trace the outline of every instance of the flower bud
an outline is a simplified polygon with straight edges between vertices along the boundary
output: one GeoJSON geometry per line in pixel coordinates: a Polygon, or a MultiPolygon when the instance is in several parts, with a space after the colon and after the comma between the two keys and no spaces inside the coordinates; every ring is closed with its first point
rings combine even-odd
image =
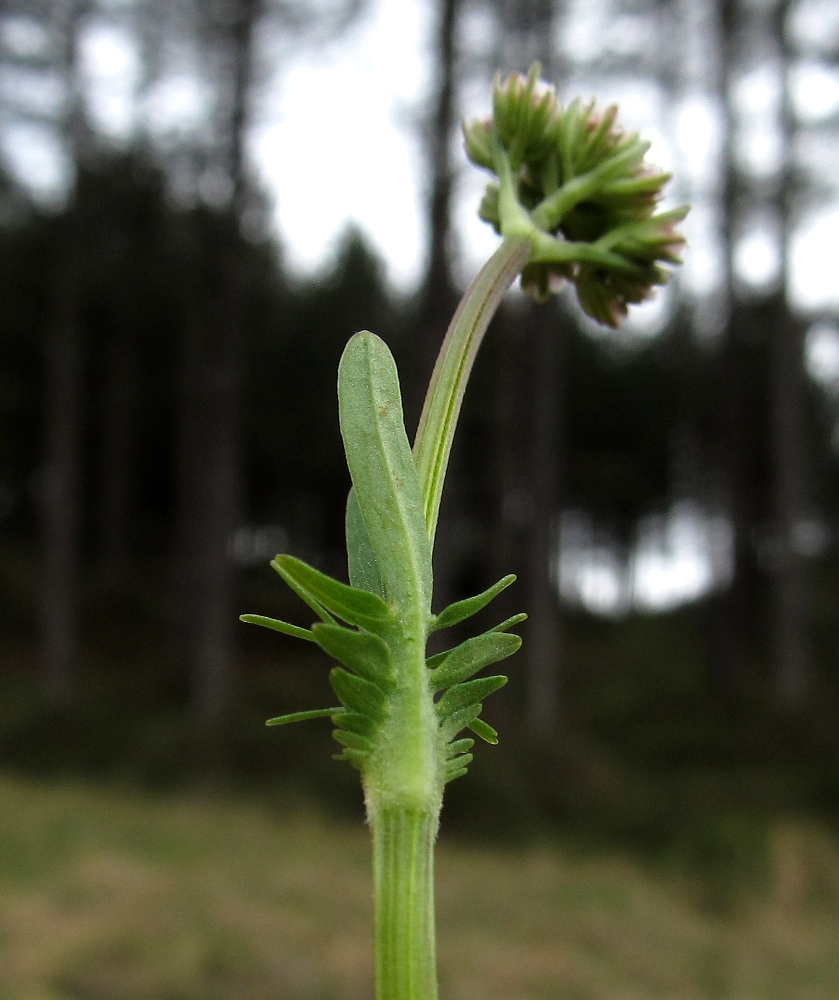
{"type": "Polygon", "coordinates": [[[615,327],[625,315],[628,305],[647,298],[656,284],[664,284],[670,275],[659,263],[677,264],[684,239],[675,226],[688,213],[686,208],[655,215],[655,208],[671,175],[649,165],[644,159],[650,144],[621,129],[615,104],[600,111],[593,100],[586,104],[576,99],[563,110],[552,87],[538,80],[540,66],[535,63],[526,78],[515,72],[493,83],[493,120],[479,120],[464,124],[466,153],[473,162],[497,175],[500,185],[489,183],[479,209],[479,216],[504,235],[530,235],[535,252],[522,273],[522,287],[540,301],[559,289],[566,279],[575,283],[582,308],[600,322],[615,327]]]}
{"type": "Polygon", "coordinates": [[[538,303],[545,303],[552,294],[558,294],[564,287],[568,279],[573,280],[576,266],[568,265],[537,263],[529,263],[522,271],[520,281],[522,289],[538,303]]]}
{"type": "Polygon", "coordinates": [[[492,136],[493,124],[490,119],[463,122],[463,128],[466,152],[469,159],[476,165],[490,170],[494,170],[494,162],[492,152],[492,136]]]}
{"type": "Polygon", "coordinates": [[[494,121],[500,143],[508,154],[514,170],[525,164],[532,166],[550,155],[556,144],[556,133],[559,117],[559,107],[554,88],[538,78],[541,68],[539,63],[534,63],[525,79],[517,72],[511,73],[505,81],[500,74],[496,76],[493,87],[494,121]]]}

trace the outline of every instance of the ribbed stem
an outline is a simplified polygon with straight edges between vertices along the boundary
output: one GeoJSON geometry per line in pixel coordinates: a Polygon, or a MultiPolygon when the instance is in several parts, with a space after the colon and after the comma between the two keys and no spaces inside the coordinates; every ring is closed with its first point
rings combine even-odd
{"type": "Polygon", "coordinates": [[[435,813],[400,809],[385,809],[371,817],[375,903],[376,1000],[437,1000],[436,960],[434,914],[433,854],[438,818],[435,813]]]}

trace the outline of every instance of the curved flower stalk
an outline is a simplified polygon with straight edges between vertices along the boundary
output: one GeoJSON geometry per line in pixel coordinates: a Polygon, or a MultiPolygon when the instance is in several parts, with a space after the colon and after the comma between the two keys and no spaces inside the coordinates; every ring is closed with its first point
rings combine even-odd
{"type": "Polygon", "coordinates": [[[515,653],[522,641],[510,631],[527,617],[518,614],[442,653],[426,658],[428,636],[473,617],[516,579],[511,574],[477,596],[432,613],[432,550],[445,474],[464,391],[478,349],[495,311],[516,277],[541,300],[566,279],[575,283],[582,308],[600,322],[616,326],[628,308],[668,278],[662,263],[675,263],[683,240],[674,228],[687,209],[655,215],[655,206],[668,175],[649,169],[643,159],[648,145],[618,129],[614,107],[601,114],[576,102],[561,110],[553,89],[539,82],[536,64],[525,79],[516,73],[495,83],[493,118],[464,126],[469,158],[495,174],[480,209],[504,239],[468,289],[450,325],[434,371],[412,451],[405,431],[397,370],[387,346],[369,331],[356,334],[347,344],[338,372],[339,420],[352,483],[346,514],[349,586],[288,555],[278,555],[271,565],[319,619],[308,629],[259,615],[243,615],[241,619],[314,643],[338,663],[329,676],[339,705],[275,717],[268,726],[329,717],[343,758],[360,771],[373,841],[377,999],[382,1000],[437,1000],[433,898],[433,850],[445,784],[467,773],[474,743],[465,730],[493,745],[499,740],[494,729],[481,718],[484,699],[507,682],[503,675],[478,676],[485,668],[515,653]]]}

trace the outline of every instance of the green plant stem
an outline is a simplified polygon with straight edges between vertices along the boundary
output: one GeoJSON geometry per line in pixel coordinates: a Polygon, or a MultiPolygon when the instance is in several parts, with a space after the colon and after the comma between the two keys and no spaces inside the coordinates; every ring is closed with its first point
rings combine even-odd
{"type": "Polygon", "coordinates": [[[433,853],[439,815],[432,812],[394,808],[375,813],[370,817],[373,839],[373,860],[375,903],[374,921],[376,964],[376,1000],[437,1000],[434,912],[433,853]]]}
{"type": "Polygon", "coordinates": [[[419,424],[413,450],[421,489],[424,513],[430,540],[434,541],[442,491],[453,439],[466,385],[479,347],[490,322],[504,296],[531,256],[532,248],[531,241],[519,235],[505,238],[475,278],[461,301],[449,327],[432,376],[419,424]]]}

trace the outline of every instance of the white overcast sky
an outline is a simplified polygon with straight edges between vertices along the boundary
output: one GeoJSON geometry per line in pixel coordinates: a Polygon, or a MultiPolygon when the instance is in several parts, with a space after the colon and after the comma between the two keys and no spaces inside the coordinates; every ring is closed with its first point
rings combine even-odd
{"type": "MultiPolygon", "coordinates": [[[[261,92],[250,152],[270,198],[287,265],[297,274],[311,274],[331,260],[339,234],[352,222],[363,230],[386,262],[391,282],[402,291],[414,287],[421,273],[425,240],[422,206],[423,162],[416,122],[428,102],[433,4],[426,0],[372,0],[364,17],[337,41],[314,52],[287,53],[261,92]]],[[[623,123],[652,141],[651,159],[678,176],[677,198],[688,196],[695,206],[685,226],[690,242],[679,280],[696,295],[713,301],[723,271],[715,188],[719,175],[722,119],[713,94],[694,90],[674,110],[653,83],[633,79],[592,82],[602,101],[619,100],[623,123]]],[[[726,577],[726,527],[692,509],[674,509],[667,520],[647,524],[631,578],[610,563],[615,553],[583,558],[569,547],[559,568],[563,591],[598,609],[615,611],[629,598],[647,607],[663,607],[693,597],[726,577]]],[[[129,34],[99,23],[83,38],[82,53],[91,111],[101,130],[118,142],[129,137],[137,123],[140,65],[129,34]]],[[[792,295],[798,305],[813,312],[839,310],[836,234],[839,229],[839,200],[803,221],[790,244],[792,295]]],[[[742,123],[738,152],[743,168],[757,179],[776,168],[779,76],[761,65],[740,79],[733,98],[742,123]]],[[[835,13],[839,33],[839,5],[829,0],[802,0],[794,29],[815,56],[798,61],[791,76],[793,102],[801,122],[817,122],[839,111],[839,74],[817,60],[828,8],[835,13]]],[[[6,160],[45,199],[58,198],[68,175],[56,137],[47,127],[6,122],[0,134],[6,160]]],[[[186,53],[145,97],[140,113],[154,134],[173,137],[200,127],[205,100],[186,53]]],[[[492,232],[477,219],[476,208],[484,181],[479,172],[464,164],[455,216],[465,280],[497,242],[492,232]]],[[[754,289],[770,286],[781,264],[772,221],[757,215],[736,246],[735,267],[741,283],[754,289]]],[[[811,373],[839,397],[839,326],[824,317],[811,328],[807,348],[811,373]]],[[[579,0],[568,9],[581,11],[581,22],[568,33],[577,52],[607,44],[616,49],[632,40],[628,25],[596,24],[593,0],[579,0]]],[[[61,97],[57,85],[2,70],[0,87],[47,116],[58,108],[61,97]]],[[[23,20],[6,22],[4,44],[22,52],[38,49],[37,29],[23,20]]],[[[466,29],[470,46],[479,46],[487,25],[474,5],[466,29]]],[[[585,524],[569,524],[568,536],[588,552],[593,545],[585,524]]],[[[642,308],[640,326],[651,332],[662,300],[642,308]]],[[[469,114],[489,110],[489,92],[479,96],[469,90],[469,114]]],[[[593,88],[583,77],[568,86],[589,97],[593,88]]]]}
{"type": "MultiPolygon", "coordinates": [[[[428,52],[434,6],[426,0],[371,0],[366,14],[333,44],[291,55],[263,87],[250,152],[270,196],[288,264],[297,273],[311,273],[331,256],[337,238],[351,220],[369,236],[386,262],[392,283],[405,291],[420,277],[425,239],[422,209],[422,155],[415,124],[427,101],[430,79],[428,52]]],[[[721,137],[718,111],[710,94],[692,94],[672,113],[653,84],[634,79],[597,85],[602,100],[619,99],[623,121],[653,141],[652,160],[676,171],[695,206],[685,226],[690,240],[681,280],[693,292],[712,295],[721,275],[717,217],[712,198],[702,196],[712,181],[721,137]]],[[[140,68],[128,34],[101,25],[90,30],[81,47],[93,113],[103,130],[118,139],[129,133],[136,110],[134,95],[140,68]]],[[[792,241],[790,258],[794,301],[808,310],[839,309],[835,246],[839,201],[803,222],[792,241]]],[[[772,106],[778,99],[778,78],[761,66],[740,80],[735,95],[744,120],[740,157],[756,177],[773,163],[772,106]]],[[[143,114],[156,131],[188,130],[200,121],[202,96],[186,59],[147,94],[143,114]]],[[[61,159],[55,139],[44,127],[7,127],[3,136],[7,157],[30,184],[48,195],[62,183],[61,159]]],[[[465,279],[494,244],[495,236],[475,215],[483,181],[478,171],[465,167],[455,214],[465,279]]],[[[812,59],[798,62],[791,79],[799,117],[815,121],[833,114],[839,106],[839,75],[812,59]]],[[[758,217],[742,236],[734,261],[742,282],[757,289],[772,282],[779,268],[778,246],[769,221],[758,217]]],[[[7,76],[0,84],[7,89],[25,88],[28,100],[47,112],[61,96],[53,87],[7,76]]],[[[38,42],[21,21],[5,41],[24,49],[38,42]]],[[[486,26],[473,16],[465,27],[473,48],[486,26]]],[[[807,36],[807,19],[799,17],[798,33],[807,36]]],[[[591,7],[579,26],[592,28],[591,7]]],[[[817,7],[822,0],[807,0],[803,8],[817,7]]],[[[575,47],[586,41],[577,30],[575,47]]],[[[582,97],[592,90],[582,81],[582,97]]]]}

